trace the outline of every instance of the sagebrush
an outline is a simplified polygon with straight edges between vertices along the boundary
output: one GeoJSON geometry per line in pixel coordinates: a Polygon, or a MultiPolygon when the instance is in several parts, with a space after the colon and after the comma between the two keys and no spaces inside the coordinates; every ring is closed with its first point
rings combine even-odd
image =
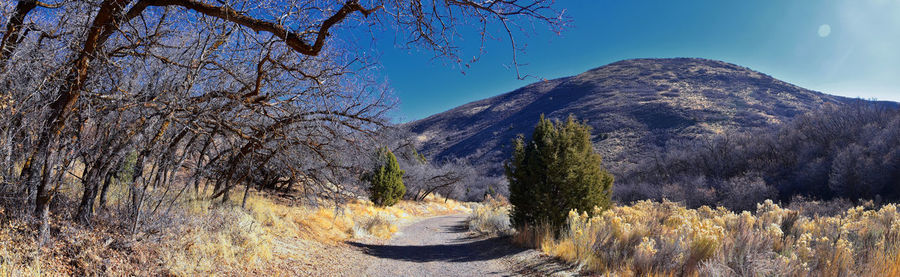
{"type": "Polygon", "coordinates": [[[524,234],[517,234],[520,243],[529,244],[566,261],[582,265],[589,272],[628,276],[663,275],[738,276],[894,276],[900,269],[900,213],[896,204],[886,205],[877,209],[854,207],[834,216],[805,216],[803,211],[785,209],[769,200],[758,204],[755,211],[734,212],[722,207],[714,208],[706,206],[691,210],[676,202],[639,201],[631,205],[613,207],[591,216],[582,211],[572,210],[568,216],[564,231],[557,238],[551,233],[529,230],[524,234]]]}

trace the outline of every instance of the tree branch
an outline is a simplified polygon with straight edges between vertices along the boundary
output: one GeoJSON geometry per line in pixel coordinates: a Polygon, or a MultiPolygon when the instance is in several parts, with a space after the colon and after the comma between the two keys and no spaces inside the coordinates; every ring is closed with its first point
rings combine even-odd
{"type": "Polygon", "coordinates": [[[318,55],[324,45],[329,29],[346,18],[346,17],[354,12],[359,12],[366,16],[382,8],[382,5],[371,9],[364,8],[355,0],[349,0],[337,11],[331,16],[324,20],[318,31],[314,42],[311,44],[303,39],[303,34],[288,30],[283,26],[279,24],[258,19],[244,14],[237,10],[224,6],[216,6],[192,0],[148,0],[150,6],[180,6],[200,13],[205,15],[214,17],[229,21],[251,29],[258,32],[262,31],[271,33],[276,36],[285,41],[285,43],[295,51],[305,55],[314,56],[318,55]]]}

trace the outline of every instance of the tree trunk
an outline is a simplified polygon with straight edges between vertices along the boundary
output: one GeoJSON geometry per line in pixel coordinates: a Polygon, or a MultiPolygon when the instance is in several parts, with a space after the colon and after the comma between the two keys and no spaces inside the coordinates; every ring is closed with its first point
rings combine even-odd
{"type": "Polygon", "coordinates": [[[43,223],[45,220],[46,212],[49,208],[49,204],[51,196],[49,191],[47,191],[47,184],[49,180],[50,169],[48,165],[49,147],[45,147],[43,148],[38,148],[37,155],[34,159],[40,162],[36,165],[32,163],[30,171],[26,179],[30,187],[32,187],[32,193],[35,200],[34,211],[34,215],[40,218],[43,223]]]}
{"type": "MultiPolygon", "coordinates": [[[[53,197],[52,192],[47,190],[49,167],[47,163],[51,152],[51,147],[58,139],[74,106],[78,99],[82,88],[86,80],[91,58],[111,34],[105,34],[106,30],[114,29],[116,22],[115,17],[121,13],[125,6],[132,0],[106,0],[102,4],[89,30],[84,45],[67,76],[64,83],[59,90],[59,95],[49,106],[49,115],[43,124],[35,150],[29,159],[32,163],[27,164],[27,172],[23,172],[24,179],[37,186],[35,190],[35,215],[39,217],[43,225],[47,222],[50,201],[53,197]],[[32,182],[39,178],[40,182],[32,182]],[[34,162],[40,162],[35,166],[34,162]]],[[[47,226],[43,226],[42,230],[45,230],[47,226]]]]}
{"type": "Polygon", "coordinates": [[[115,163],[109,162],[103,163],[103,165],[97,165],[105,160],[101,158],[93,164],[88,174],[85,175],[82,180],[83,188],[83,192],[79,206],[75,217],[76,221],[83,225],[88,226],[94,213],[94,204],[101,186],[100,179],[108,175],[110,170],[115,163]]]}
{"type": "Polygon", "coordinates": [[[93,215],[94,209],[94,202],[98,193],[99,185],[95,183],[88,183],[84,185],[84,189],[82,197],[75,218],[77,222],[81,224],[86,226],[90,225],[90,222],[93,215]]]}
{"type": "Polygon", "coordinates": [[[105,209],[107,201],[108,188],[109,188],[111,181],[115,172],[112,172],[107,174],[104,179],[105,179],[100,192],[98,203],[98,205],[101,211],[105,209]]]}
{"type": "Polygon", "coordinates": [[[96,166],[97,162],[96,161],[86,166],[86,169],[81,181],[83,188],[82,196],[74,218],[79,223],[83,225],[88,225],[90,222],[90,218],[93,212],[93,200],[90,195],[96,195],[98,187],[95,184],[94,179],[100,169],[96,166]]]}
{"type": "Polygon", "coordinates": [[[131,186],[132,210],[132,226],[130,227],[130,231],[133,235],[136,232],[137,226],[141,216],[141,207],[143,203],[144,195],[143,191],[135,181],[131,186]]]}
{"type": "Polygon", "coordinates": [[[20,41],[19,33],[24,25],[24,21],[27,14],[35,8],[37,7],[37,0],[20,0],[16,6],[12,15],[7,23],[6,30],[0,43],[0,68],[4,68],[7,60],[11,55],[20,41]]]}
{"type": "Polygon", "coordinates": [[[141,215],[141,210],[144,194],[140,184],[143,180],[143,166],[145,155],[141,152],[138,156],[133,167],[133,177],[130,185],[131,203],[131,209],[132,225],[130,229],[131,233],[134,233],[141,215]]]}
{"type": "Polygon", "coordinates": [[[39,234],[39,245],[43,246],[47,239],[49,234],[49,205],[42,205],[38,212],[39,216],[38,217],[40,221],[39,234]]]}
{"type": "Polygon", "coordinates": [[[246,184],[246,185],[241,205],[242,208],[246,208],[246,203],[251,185],[248,181],[246,184]]]}

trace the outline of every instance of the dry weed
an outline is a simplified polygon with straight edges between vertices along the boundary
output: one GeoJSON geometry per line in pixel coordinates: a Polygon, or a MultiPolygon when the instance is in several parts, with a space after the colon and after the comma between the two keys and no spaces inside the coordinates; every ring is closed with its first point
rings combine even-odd
{"type": "Polygon", "coordinates": [[[555,239],[549,231],[538,231],[547,227],[525,227],[512,237],[520,244],[534,247],[595,273],[630,276],[636,275],[767,276],[894,276],[900,272],[900,215],[895,204],[886,205],[876,210],[857,206],[834,216],[806,216],[797,211],[783,208],[768,200],[758,205],[755,213],[746,212],[736,213],[723,208],[701,207],[697,209],[688,209],[677,203],[640,201],[632,205],[615,207],[592,216],[576,211],[570,212],[565,228],[555,239]]]}

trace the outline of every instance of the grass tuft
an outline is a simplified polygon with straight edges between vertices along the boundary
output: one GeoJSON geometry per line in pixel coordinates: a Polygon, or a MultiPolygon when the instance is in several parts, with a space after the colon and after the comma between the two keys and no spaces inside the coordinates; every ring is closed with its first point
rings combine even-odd
{"type": "Polygon", "coordinates": [[[508,214],[509,214],[509,204],[507,200],[501,196],[497,198],[491,197],[489,194],[482,203],[476,205],[468,219],[468,226],[470,231],[479,235],[487,236],[502,235],[509,235],[513,232],[508,214]]]}
{"type": "Polygon", "coordinates": [[[758,204],[755,213],[748,212],[736,213],[723,208],[702,207],[697,209],[689,209],[677,203],[666,201],[660,202],[640,201],[628,206],[617,206],[592,216],[578,211],[571,211],[563,230],[556,238],[547,226],[523,227],[512,237],[518,244],[535,248],[594,273],[609,275],[640,276],[678,275],[723,276],[896,276],[900,271],[900,214],[895,203],[877,209],[861,207],[851,208],[833,216],[808,216],[801,212],[783,208],[770,201],[758,204]]]}

